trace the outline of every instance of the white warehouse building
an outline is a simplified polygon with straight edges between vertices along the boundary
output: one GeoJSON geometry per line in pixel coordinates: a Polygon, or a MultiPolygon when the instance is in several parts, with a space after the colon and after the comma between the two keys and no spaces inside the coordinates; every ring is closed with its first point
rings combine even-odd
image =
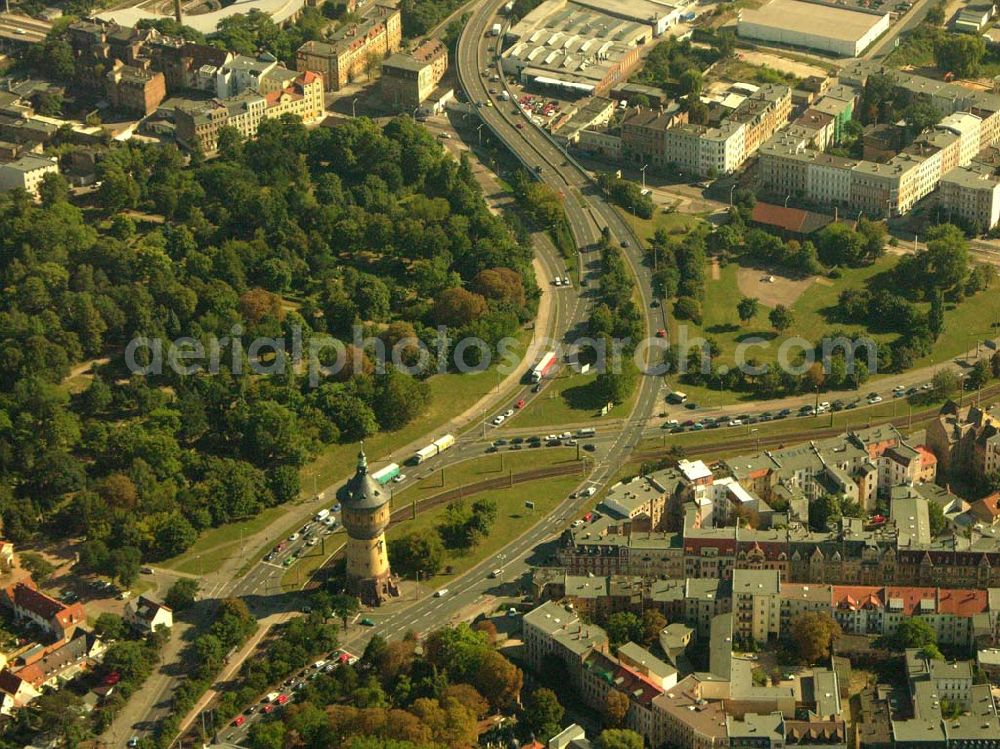
{"type": "Polygon", "coordinates": [[[813,49],[845,57],[856,57],[889,28],[889,15],[806,0],[773,0],[758,9],[745,9],[741,11],[737,28],[739,36],[783,45],[813,49]]]}

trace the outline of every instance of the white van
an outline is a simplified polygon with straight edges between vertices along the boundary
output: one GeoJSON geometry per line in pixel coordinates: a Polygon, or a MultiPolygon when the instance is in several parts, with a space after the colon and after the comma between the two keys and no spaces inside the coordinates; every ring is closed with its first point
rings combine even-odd
{"type": "Polygon", "coordinates": [[[448,593],[448,589],[447,588],[443,588],[438,590],[434,593],[434,597],[438,597],[439,598],[443,597],[448,593]]]}

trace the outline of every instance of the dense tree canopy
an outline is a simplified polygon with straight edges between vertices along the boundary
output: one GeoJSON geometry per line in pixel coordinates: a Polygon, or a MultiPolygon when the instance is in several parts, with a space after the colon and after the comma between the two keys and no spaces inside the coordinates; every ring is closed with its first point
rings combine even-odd
{"type": "Polygon", "coordinates": [[[228,149],[215,160],[193,159],[189,167],[175,148],[133,143],[114,146],[100,166],[102,184],[91,207],[71,204],[64,182],[49,180],[41,207],[17,191],[0,195],[0,460],[0,512],[7,535],[19,542],[38,532],[85,537],[82,565],[126,581],[134,577],[140,559],[170,557],[191,546],[201,529],[247,517],[298,494],[300,466],[327,444],[400,428],[425,412],[430,398],[426,378],[436,370],[438,357],[405,372],[392,366],[392,347],[400,343],[400,365],[419,363],[419,347],[448,347],[463,335],[476,335],[492,346],[531,316],[538,294],[530,267],[531,251],[486,206],[467,162],[454,161],[424,129],[406,117],[380,125],[365,119],[307,132],[294,118],[263,122],[257,139],[228,149]],[[64,387],[75,365],[104,357],[110,360],[80,367],[80,387],[64,387]],[[124,208],[164,219],[144,222],[115,215],[124,208]],[[345,365],[331,378],[326,368],[340,361],[345,365]],[[439,344],[440,323],[451,341],[439,344]]]}

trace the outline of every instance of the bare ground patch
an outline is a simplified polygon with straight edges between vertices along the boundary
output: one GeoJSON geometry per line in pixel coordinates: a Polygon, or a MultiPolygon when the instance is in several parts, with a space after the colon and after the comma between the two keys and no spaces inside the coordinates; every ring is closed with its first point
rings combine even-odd
{"type": "Polygon", "coordinates": [[[768,271],[750,268],[740,268],[737,277],[738,286],[742,295],[757,298],[764,305],[772,308],[778,304],[790,306],[800,297],[813,282],[815,278],[794,279],[768,271]],[[774,279],[769,281],[764,279],[774,279]]]}

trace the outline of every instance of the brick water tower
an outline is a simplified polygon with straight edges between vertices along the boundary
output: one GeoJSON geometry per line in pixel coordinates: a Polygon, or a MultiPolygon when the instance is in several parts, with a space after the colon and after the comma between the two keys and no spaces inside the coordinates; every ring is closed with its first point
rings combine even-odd
{"type": "Polygon", "coordinates": [[[348,536],[345,550],[347,585],[348,590],[369,605],[377,606],[387,599],[399,595],[397,580],[392,575],[388,558],[384,533],[389,523],[390,515],[390,493],[369,474],[366,457],[362,445],[358,458],[356,473],[338,493],[342,506],[341,520],[348,536]]]}

